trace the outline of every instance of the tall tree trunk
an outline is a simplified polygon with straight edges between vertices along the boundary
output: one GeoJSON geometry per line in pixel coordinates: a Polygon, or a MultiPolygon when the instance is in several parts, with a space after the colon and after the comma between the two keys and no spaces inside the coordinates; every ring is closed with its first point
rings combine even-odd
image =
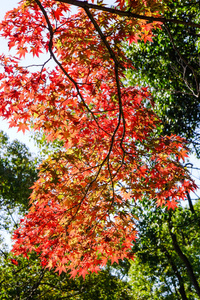
{"type": "Polygon", "coordinates": [[[183,278],[182,277],[171,256],[165,247],[164,246],[162,247],[165,254],[169,262],[170,263],[175,275],[177,278],[179,283],[179,287],[178,289],[180,293],[182,300],[188,300],[187,296],[186,295],[184,284],[183,278]]]}
{"type": "Polygon", "coordinates": [[[196,217],[197,221],[197,222],[200,228],[200,220],[195,211],[194,208],[192,201],[192,200],[188,191],[186,191],[186,193],[190,209],[190,210],[195,217],[196,217]]]}
{"type": "Polygon", "coordinates": [[[195,212],[192,201],[190,195],[188,191],[186,191],[186,193],[189,205],[190,209],[193,214],[195,214],[195,212]]]}
{"type": "Polygon", "coordinates": [[[187,257],[182,251],[178,243],[177,239],[176,234],[172,232],[173,224],[172,226],[171,213],[169,210],[168,228],[169,228],[170,235],[172,239],[172,242],[174,249],[186,267],[188,275],[195,289],[198,296],[200,297],[200,287],[193,271],[192,265],[191,264],[187,257]]]}

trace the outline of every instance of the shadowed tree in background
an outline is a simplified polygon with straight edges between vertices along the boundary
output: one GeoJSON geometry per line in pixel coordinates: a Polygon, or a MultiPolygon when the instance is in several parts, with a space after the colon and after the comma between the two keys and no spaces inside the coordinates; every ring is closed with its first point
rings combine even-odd
{"type": "MultiPolygon", "coordinates": [[[[129,83],[141,86],[148,86],[152,93],[155,104],[154,108],[163,121],[162,130],[162,134],[167,134],[174,133],[185,137],[199,157],[199,127],[200,105],[200,36],[198,27],[186,26],[182,24],[176,24],[172,22],[168,22],[163,25],[161,29],[156,29],[154,32],[153,42],[148,42],[138,41],[138,44],[131,44],[127,49],[128,56],[133,60],[136,70],[128,71],[127,77],[129,78],[129,83]]],[[[188,23],[193,22],[199,23],[200,13],[199,1],[179,1],[168,1],[167,8],[164,15],[167,19],[174,18],[187,20],[188,23]]]]}

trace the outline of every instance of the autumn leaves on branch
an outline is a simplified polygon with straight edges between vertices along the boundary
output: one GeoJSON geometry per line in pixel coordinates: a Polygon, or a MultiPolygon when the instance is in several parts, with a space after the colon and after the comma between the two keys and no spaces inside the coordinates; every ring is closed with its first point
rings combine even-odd
{"type": "Polygon", "coordinates": [[[8,39],[8,46],[16,51],[15,57],[1,55],[1,65],[4,69],[1,74],[0,109],[1,115],[9,120],[11,126],[15,126],[24,131],[31,126],[35,129],[44,132],[48,141],[57,139],[63,142],[63,147],[43,162],[40,167],[40,177],[34,184],[31,199],[31,209],[14,236],[16,242],[13,248],[14,253],[26,255],[33,250],[39,254],[43,265],[61,272],[70,269],[73,277],[77,274],[84,276],[90,271],[95,272],[109,260],[116,263],[120,259],[133,257],[131,247],[136,235],[131,207],[135,201],[156,199],[158,205],[166,205],[170,208],[176,207],[178,201],[185,198],[185,191],[193,190],[196,186],[179,162],[187,156],[187,150],[184,139],[173,135],[160,137],[156,129],[160,123],[151,106],[152,100],[148,88],[130,87],[126,81],[125,72],[126,68],[134,68],[124,52],[123,43],[132,43],[142,39],[146,42],[152,40],[154,28],[161,27],[161,22],[168,22],[161,15],[163,8],[162,1],[118,1],[114,8],[109,8],[82,1],[29,0],[20,2],[20,6],[7,13],[0,27],[2,36],[8,39]],[[22,61],[30,54],[41,59],[39,64],[23,66],[22,61]],[[79,6],[78,13],[70,14],[71,5],[79,6]]]}

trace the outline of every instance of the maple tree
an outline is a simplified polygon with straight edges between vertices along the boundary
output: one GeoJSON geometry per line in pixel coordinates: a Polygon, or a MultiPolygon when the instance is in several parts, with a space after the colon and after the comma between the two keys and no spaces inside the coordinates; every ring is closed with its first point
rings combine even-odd
{"type": "MultiPolygon", "coordinates": [[[[39,178],[33,186],[30,211],[21,222],[20,228],[15,231],[14,238],[16,242],[13,248],[14,253],[26,256],[33,250],[40,255],[42,265],[60,272],[70,269],[72,278],[78,274],[84,276],[90,271],[96,272],[110,260],[112,263],[124,258],[133,258],[132,243],[136,237],[134,222],[135,217],[131,211],[132,201],[140,200],[145,196],[156,201],[157,205],[164,205],[174,208],[179,200],[185,198],[185,192],[193,190],[196,186],[180,163],[187,155],[187,149],[184,139],[174,135],[160,137],[155,127],[161,122],[152,109],[152,98],[147,88],[142,88],[127,85],[124,71],[128,68],[134,68],[123,50],[123,42],[135,43],[139,40],[152,41],[152,29],[161,26],[161,22],[170,21],[160,16],[165,6],[162,1],[117,1],[114,8],[83,1],[61,0],[28,0],[21,1],[18,7],[7,13],[0,26],[1,35],[8,39],[8,47],[15,50],[15,55],[9,56],[1,55],[1,66],[5,69],[1,72],[0,111],[2,117],[9,119],[10,126],[15,126],[24,131],[33,126],[34,130],[40,130],[44,132],[48,141],[56,139],[63,141],[63,147],[45,160],[40,166],[39,178]],[[23,66],[22,61],[31,54],[35,57],[44,58],[44,62],[38,64],[23,66]],[[79,6],[78,13],[70,14],[71,5],[79,6]],[[53,60],[53,65],[48,63],[53,60]]],[[[174,22],[185,24],[184,20],[174,20],[174,22]]]]}

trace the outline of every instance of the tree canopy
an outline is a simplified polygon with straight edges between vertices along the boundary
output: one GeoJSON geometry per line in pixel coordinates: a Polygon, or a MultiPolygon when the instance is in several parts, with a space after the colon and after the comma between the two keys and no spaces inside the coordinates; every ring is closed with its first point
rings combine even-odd
{"type": "Polygon", "coordinates": [[[37,178],[37,170],[36,172],[37,159],[34,159],[25,144],[23,144],[16,140],[10,143],[8,136],[2,131],[0,131],[0,182],[1,180],[0,189],[0,201],[1,207],[9,206],[11,209],[17,205],[18,205],[22,211],[28,211],[29,203],[28,199],[31,193],[31,187],[37,178]]]}
{"type": "MultiPolygon", "coordinates": [[[[199,101],[200,93],[199,89],[200,85],[199,62],[200,43],[199,28],[169,22],[164,24],[161,29],[159,28],[154,30],[153,42],[147,43],[141,40],[137,44],[133,43],[127,48],[127,54],[133,61],[136,69],[129,70],[127,76],[132,84],[143,86],[148,85],[151,90],[155,105],[155,109],[162,120],[163,124],[163,133],[166,134],[174,133],[185,137],[199,156],[199,101]]],[[[199,12],[199,1],[169,1],[167,8],[164,14],[166,18],[184,18],[188,23],[193,22],[198,22],[200,17],[199,12]]]]}

